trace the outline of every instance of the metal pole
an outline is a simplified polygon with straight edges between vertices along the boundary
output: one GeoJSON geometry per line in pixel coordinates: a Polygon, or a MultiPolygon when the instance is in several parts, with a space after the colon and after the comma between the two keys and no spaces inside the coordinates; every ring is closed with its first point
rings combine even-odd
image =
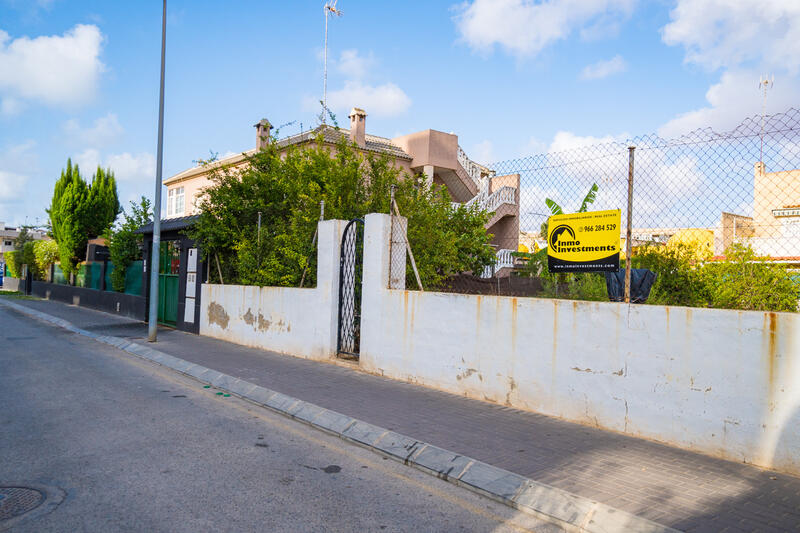
{"type": "Polygon", "coordinates": [[[328,11],[327,6],[324,8],[325,24],[324,55],[324,70],[323,93],[323,106],[322,123],[325,124],[326,123],[327,103],[327,63],[328,41],[328,11]]]}
{"type": "Polygon", "coordinates": [[[160,224],[162,176],[163,142],[164,98],[165,74],[166,15],[167,8],[165,0],[163,0],[161,61],[158,129],[157,161],[155,189],[153,234],[152,249],[150,260],[150,282],[148,328],[148,342],[157,342],[157,312],[159,281],[160,224]]]}
{"type": "Polygon", "coordinates": [[[633,198],[634,159],[635,146],[629,146],[629,153],[628,192],[627,219],[626,242],[626,269],[625,276],[624,299],[625,303],[630,303],[631,270],[632,268],[632,220],[633,198]]]}
{"type": "Polygon", "coordinates": [[[260,211],[258,212],[257,229],[257,241],[259,246],[260,246],[260,242],[261,224],[261,220],[262,212],[260,211]]]}

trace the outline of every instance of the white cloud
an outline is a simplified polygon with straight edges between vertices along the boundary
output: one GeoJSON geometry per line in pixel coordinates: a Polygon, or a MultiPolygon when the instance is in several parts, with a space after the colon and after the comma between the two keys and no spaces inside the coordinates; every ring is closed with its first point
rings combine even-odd
{"type": "Polygon", "coordinates": [[[89,182],[97,167],[110,168],[114,172],[117,182],[138,182],[153,181],[155,174],[155,159],[153,155],[147,152],[132,154],[128,152],[116,154],[109,154],[102,158],[98,149],[90,148],[77,155],[74,159],[81,169],[82,176],[89,182]]]}
{"type": "Polygon", "coordinates": [[[7,32],[0,30],[0,94],[4,99],[11,98],[39,101],[52,105],[76,105],[90,100],[94,93],[100,74],[104,67],[99,58],[103,37],[98,27],[93,25],[77,25],[60,36],[41,36],[33,39],[22,37],[12,40],[7,32]]]}
{"type": "Polygon", "coordinates": [[[7,116],[11,116],[19,114],[23,110],[25,106],[20,100],[11,97],[8,97],[0,99],[0,114],[7,116]]]}
{"type": "MultiPolygon", "coordinates": [[[[724,73],[718,83],[710,87],[706,94],[706,99],[709,105],[680,115],[666,123],[658,130],[658,134],[665,138],[675,137],[700,128],[710,127],[718,132],[728,131],[736,127],[744,118],[761,113],[764,94],[758,88],[759,74],[753,71],[739,70],[724,73]]],[[[800,80],[786,76],[776,78],[773,88],[768,92],[767,105],[767,113],[780,112],[797,105],[800,92],[800,80]]]]}
{"type": "Polygon", "coordinates": [[[124,130],[119,123],[116,115],[112,113],[108,114],[95,120],[92,125],[86,128],[82,127],[77,119],[71,119],[64,123],[62,129],[68,141],[79,143],[84,145],[97,146],[101,146],[113,143],[120,137],[124,130]]]}
{"type": "Polygon", "coordinates": [[[25,186],[29,179],[28,173],[37,169],[38,159],[34,150],[36,144],[33,140],[24,143],[10,146],[0,151],[0,203],[20,198],[26,192],[25,186]]]}
{"type": "MultiPolygon", "coordinates": [[[[361,55],[357,49],[349,49],[342,52],[336,63],[337,70],[346,76],[343,87],[328,92],[327,108],[337,113],[348,113],[352,107],[358,107],[363,109],[370,115],[381,117],[396,116],[405,112],[411,106],[411,100],[405,92],[394,83],[373,84],[368,81],[370,69],[376,62],[372,52],[367,56],[361,55]]],[[[305,95],[302,100],[301,104],[304,111],[319,113],[321,98],[305,95]]],[[[346,116],[340,121],[344,126],[347,122],[346,116]]]]}
{"type": "Polygon", "coordinates": [[[155,169],[156,165],[155,158],[151,153],[145,152],[141,152],[137,154],[132,154],[128,152],[118,154],[113,154],[106,157],[105,161],[105,165],[113,170],[118,181],[127,181],[136,182],[153,180],[155,176],[155,169]]]}
{"type": "Polygon", "coordinates": [[[590,65],[585,66],[581,73],[580,78],[584,80],[592,80],[605,78],[614,74],[624,72],[627,68],[627,64],[621,55],[617,55],[612,58],[607,60],[602,60],[590,65]]]}
{"type": "Polygon", "coordinates": [[[472,160],[484,165],[490,164],[496,160],[494,152],[494,144],[488,139],[480,142],[473,146],[469,156],[472,160]]]}
{"type": "Polygon", "coordinates": [[[380,117],[395,116],[402,114],[410,107],[411,101],[404,91],[393,83],[387,83],[375,86],[363,83],[356,80],[348,80],[342,89],[333,91],[328,94],[328,107],[333,110],[346,111],[353,107],[359,107],[365,109],[369,114],[380,117]]]}
{"type": "Polygon", "coordinates": [[[636,0],[547,0],[540,2],[529,0],[476,0],[458,5],[455,22],[462,39],[475,50],[490,51],[496,44],[517,56],[534,56],[550,45],[569,36],[575,29],[586,29],[584,38],[598,38],[606,31],[615,31],[615,25],[609,22],[627,17],[633,9],[636,0]]]}
{"type": "Polygon", "coordinates": [[[568,131],[558,131],[555,135],[547,151],[550,152],[560,152],[599,145],[617,142],[622,143],[630,136],[626,133],[615,135],[607,135],[602,137],[586,136],[581,136],[568,131]]]}
{"type": "Polygon", "coordinates": [[[800,2],[793,0],[679,0],[670,14],[671,22],[662,29],[662,38],[666,44],[683,46],[686,52],[685,60],[712,69],[737,67],[751,62],[765,68],[781,68],[796,74],[800,65],[800,2]]]}
{"type": "Polygon", "coordinates": [[[28,177],[26,175],[0,170],[0,202],[14,199],[20,197],[25,187],[28,177]]]}
{"type": "Polygon", "coordinates": [[[367,57],[359,55],[358,49],[347,49],[342,52],[338,61],[337,67],[339,71],[346,75],[350,79],[363,79],[367,73],[369,68],[375,63],[374,57],[371,52],[367,57]]]}
{"type": "Polygon", "coordinates": [[[87,175],[90,177],[101,163],[100,152],[96,149],[86,149],[73,158],[73,162],[78,165],[79,169],[81,169],[81,175],[86,179],[87,175]]]}

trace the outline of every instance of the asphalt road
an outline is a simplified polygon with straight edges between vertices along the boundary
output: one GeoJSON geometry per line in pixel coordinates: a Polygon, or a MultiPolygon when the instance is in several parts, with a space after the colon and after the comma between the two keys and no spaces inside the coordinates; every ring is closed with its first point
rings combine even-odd
{"type": "Polygon", "coordinates": [[[12,531],[360,531],[556,531],[560,529],[294,421],[282,417],[237,398],[217,395],[218,391],[104,345],[0,308],[0,485],[31,483],[60,487],[67,496],[53,512],[31,516],[15,525],[12,531]]]}

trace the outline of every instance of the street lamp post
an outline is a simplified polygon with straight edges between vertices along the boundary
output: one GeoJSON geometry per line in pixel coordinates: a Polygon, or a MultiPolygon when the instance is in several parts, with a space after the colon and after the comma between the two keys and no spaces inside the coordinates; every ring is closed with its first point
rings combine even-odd
{"type": "Polygon", "coordinates": [[[152,250],[150,260],[150,282],[148,328],[148,342],[157,342],[157,311],[159,283],[160,222],[161,204],[163,140],[164,97],[165,75],[166,14],[166,0],[163,0],[161,60],[159,106],[157,160],[153,221],[153,231],[152,250]]]}

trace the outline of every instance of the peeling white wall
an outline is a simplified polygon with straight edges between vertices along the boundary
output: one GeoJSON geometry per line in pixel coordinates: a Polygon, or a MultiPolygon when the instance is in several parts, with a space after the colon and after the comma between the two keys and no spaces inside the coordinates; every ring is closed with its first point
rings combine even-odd
{"type": "Polygon", "coordinates": [[[339,267],[339,245],[346,221],[330,220],[319,223],[318,246],[317,286],[312,288],[266,287],[203,284],[202,288],[200,334],[240,344],[312,359],[329,359],[335,356],[337,338],[339,267]]]}
{"type": "Polygon", "coordinates": [[[800,314],[721,310],[437,293],[388,289],[389,217],[383,214],[366,216],[362,318],[361,367],[367,371],[460,394],[635,435],[718,456],[800,474],[800,314]]]}

